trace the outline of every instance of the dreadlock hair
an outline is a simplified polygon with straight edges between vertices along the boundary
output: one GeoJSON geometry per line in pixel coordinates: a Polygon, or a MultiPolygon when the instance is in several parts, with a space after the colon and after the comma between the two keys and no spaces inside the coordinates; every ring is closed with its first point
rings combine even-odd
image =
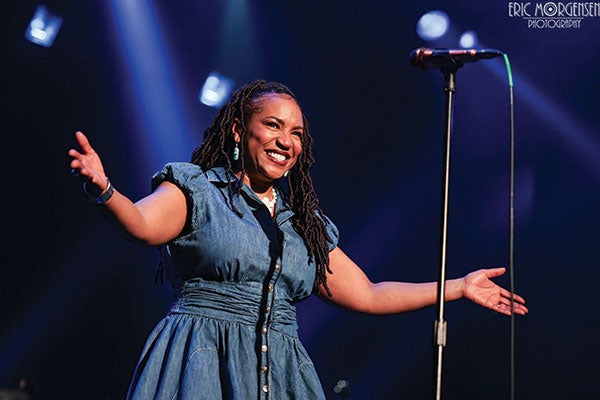
{"type": "MultiPolygon", "coordinates": [[[[203,142],[192,153],[191,162],[206,170],[217,166],[225,168],[228,181],[229,203],[233,211],[242,217],[242,213],[234,207],[233,196],[238,195],[245,175],[244,154],[244,145],[240,146],[239,161],[234,161],[231,155],[236,144],[232,133],[235,122],[239,125],[242,141],[246,134],[248,124],[253,114],[257,111],[256,100],[265,95],[278,94],[290,96],[298,103],[295,95],[290,89],[281,83],[256,80],[238,89],[218,112],[211,125],[205,130],[203,142]],[[235,171],[241,171],[241,178],[238,185],[229,178],[235,171]]],[[[302,238],[308,251],[309,262],[314,260],[316,267],[315,289],[322,285],[330,297],[331,293],[326,283],[327,273],[331,273],[329,266],[329,250],[328,245],[332,240],[326,230],[326,220],[321,209],[309,172],[314,162],[312,151],[312,140],[306,118],[303,113],[304,131],[302,137],[302,151],[295,165],[288,173],[289,199],[290,208],[294,213],[292,220],[293,227],[302,238]]]]}

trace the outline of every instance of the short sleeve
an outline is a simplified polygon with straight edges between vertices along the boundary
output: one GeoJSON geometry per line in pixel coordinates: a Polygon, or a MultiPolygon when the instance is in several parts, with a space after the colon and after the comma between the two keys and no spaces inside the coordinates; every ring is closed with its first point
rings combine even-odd
{"type": "Polygon", "coordinates": [[[203,170],[198,166],[194,164],[182,162],[173,162],[167,164],[160,170],[154,174],[151,180],[151,187],[154,191],[161,183],[166,181],[174,184],[182,190],[188,202],[190,213],[190,229],[195,230],[198,224],[202,223],[203,211],[210,196],[210,189],[211,185],[203,170]]]}
{"type": "Polygon", "coordinates": [[[155,190],[158,185],[164,181],[168,181],[180,187],[184,192],[188,193],[191,189],[191,182],[195,181],[198,177],[203,176],[203,172],[200,167],[194,164],[181,162],[174,162],[167,164],[160,170],[153,175],[151,182],[151,189],[155,190]]]}
{"type": "Polygon", "coordinates": [[[338,246],[339,238],[339,231],[337,227],[327,216],[323,215],[322,217],[325,223],[327,232],[332,242],[328,242],[329,251],[331,251],[337,247],[338,246]]]}

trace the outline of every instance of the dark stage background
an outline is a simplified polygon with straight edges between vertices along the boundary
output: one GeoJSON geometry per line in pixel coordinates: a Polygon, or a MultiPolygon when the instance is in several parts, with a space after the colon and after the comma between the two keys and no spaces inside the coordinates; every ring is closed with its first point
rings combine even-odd
{"type": "MultiPolygon", "coordinates": [[[[523,18],[508,16],[508,1],[306,1],[298,2],[223,0],[191,1],[48,1],[44,4],[65,18],[55,44],[47,49],[27,42],[23,34],[38,2],[25,0],[2,5],[2,141],[4,234],[0,286],[0,387],[16,387],[24,377],[40,399],[121,399],[147,334],[168,308],[171,294],[168,285],[153,284],[158,252],[126,243],[105,223],[69,172],[67,150],[74,145],[74,131],[84,130],[101,156],[114,185],[135,200],[148,193],[150,175],[168,161],[187,161],[216,111],[198,102],[197,95],[207,74],[214,69],[235,79],[236,86],[257,78],[284,82],[298,94],[315,139],[314,179],[322,207],[341,229],[341,247],[359,263],[373,280],[435,281],[438,271],[444,108],[443,78],[438,70],[420,71],[408,65],[409,51],[421,46],[455,48],[460,31],[475,29],[483,47],[500,49],[509,55],[515,80],[516,160],[515,181],[515,290],[526,297],[531,314],[516,321],[516,399],[600,399],[598,280],[600,150],[600,67],[600,17],[585,17],[579,29],[532,29],[523,18]],[[426,44],[415,32],[417,18],[430,9],[445,10],[453,25],[445,40],[426,44]]],[[[507,76],[500,58],[466,65],[458,72],[451,162],[448,277],[458,277],[479,266],[508,265],[509,109],[507,76]]],[[[300,334],[319,372],[329,399],[340,398],[332,389],[341,378],[350,381],[349,399],[426,399],[432,394],[434,307],[404,315],[377,317],[346,312],[312,298],[299,305],[300,334]]],[[[444,355],[444,399],[508,399],[510,394],[510,320],[463,300],[447,305],[448,343],[444,355]]],[[[507,275],[497,281],[508,287],[507,275]]]]}

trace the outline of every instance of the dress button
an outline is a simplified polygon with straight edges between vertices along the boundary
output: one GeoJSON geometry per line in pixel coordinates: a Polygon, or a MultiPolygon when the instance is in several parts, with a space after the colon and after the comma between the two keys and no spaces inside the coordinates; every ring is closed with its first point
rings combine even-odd
{"type": "Polygon", "coordinates": [[[266,385],[265,384],[262,388],[263,392],[267,393],[269,390],[268,386],[266,385]]]}
{"type": "Polygon", "coordinates": [[[266,313],[269,313],[271,308],[269,307],[271,306],[267,306],[265,310],[266,313]]]}
{"type": "Polygon", "coordinates": [[[261,329],[261,333],[267,333],[267,328],[266,327],[262,327],[261,329]]]}
{"type": "Polygon", "coordinates": [[[275,270],[278,271],[281,269],[281,266],[278,264],[275,265],[275,270]]]}
{"type": "Polygon", "coordinates": [[[266,353],[268,350],[268,346],[266,345],[262,345],[261,347],[261,351],[264,353],[266,353]]]}
{"type": "Polygon", "coordinates": [[[271,292],[273,292],[274,288],[273,285],[269,285],[268,287],[268,291],[271,292]]]}
{"type": "Polygon", "coordinates": [[[268,369],[268,367],[266,366],[261,366],[260,370],[262,373],[266,373],[268,369]]]}

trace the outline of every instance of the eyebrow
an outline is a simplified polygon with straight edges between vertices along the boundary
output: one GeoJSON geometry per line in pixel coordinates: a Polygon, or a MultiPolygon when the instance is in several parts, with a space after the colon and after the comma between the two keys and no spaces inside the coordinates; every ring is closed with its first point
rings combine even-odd
{"type": "MultiPolygon", "coordinates": [[[[280,118],[273,116],[268,116],[264,118],[270,118],[274,119],[280,124],[283,126],[286,126],[285,121],[280,118]]],[[[304,131],[304,127],[302,126],[297,126],[291,129],[294,130],[299,130],[297,129],[304,131]]]]}

